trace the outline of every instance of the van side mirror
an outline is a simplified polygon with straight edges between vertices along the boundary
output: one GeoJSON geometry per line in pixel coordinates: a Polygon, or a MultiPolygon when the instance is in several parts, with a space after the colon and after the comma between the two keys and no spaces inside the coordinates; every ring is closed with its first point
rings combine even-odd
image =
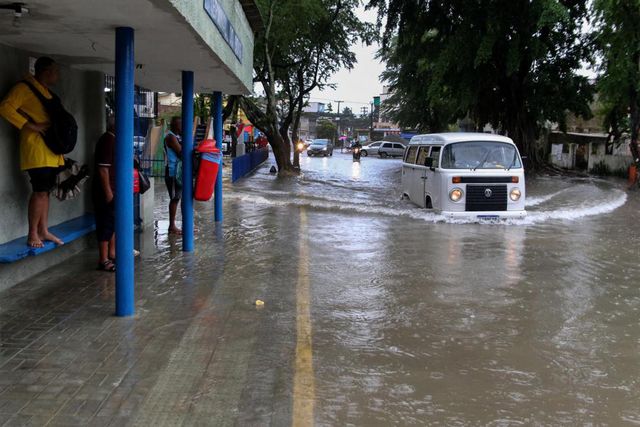
{"type": "Polygon", "coordinates": [[[433,158],[429,157],[427,157],[426,159],[425,157],[424,166],[427,167],[432,168],[433,166],[433,158]]]}

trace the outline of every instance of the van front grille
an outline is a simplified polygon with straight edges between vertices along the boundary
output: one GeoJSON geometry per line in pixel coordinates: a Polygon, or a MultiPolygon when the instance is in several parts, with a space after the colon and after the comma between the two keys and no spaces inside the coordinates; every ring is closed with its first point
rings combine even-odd
{"type": "Polygon", "coordinates": [[[465,209],[472,212],[483,211],[507,211],[507,185],[467,185],[466,192],[466,204],[465,209]]]}

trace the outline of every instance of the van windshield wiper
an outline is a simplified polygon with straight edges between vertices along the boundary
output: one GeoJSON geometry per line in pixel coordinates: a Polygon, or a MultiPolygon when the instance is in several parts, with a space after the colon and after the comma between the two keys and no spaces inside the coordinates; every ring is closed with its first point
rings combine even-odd
{"type": "Polygon", "coordinates": [[[492,150],[488,150],[484,157],[483,158],[478,164],[475,168],[472,168],[472,171],[476,171],[479,166],[484,164],[486,160],[487,160],[489,156],[492,152],[492,150]]]}

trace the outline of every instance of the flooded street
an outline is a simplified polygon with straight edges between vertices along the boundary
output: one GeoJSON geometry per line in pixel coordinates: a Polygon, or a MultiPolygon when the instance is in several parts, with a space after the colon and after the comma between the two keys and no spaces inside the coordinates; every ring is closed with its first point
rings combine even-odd
{"type": "Polygon", "coordinates": [[[640,195],[625,192],[622,182],[590,179],[541,178],[527,182],[529,216],[503,224],[452,223],[400,199],[400,160],[367,157],[354,165],[350,156],[336,152],[332,158],[302,158],[304,176],[281,180],[268,173],[270,163],[236,184],[224,182],[224,224],[213,225],[213,203],[195,204],[195,252],[183,253],[180,238],[167,234],[167,197],[163,182],[155,182],[157,226],[138,235],[141,255],[136,262],[135,317],[113,317],[115,275],[95,270],[96,249],[86,251],[0,294],[0,425],[280,426],[567,425],[640,425],[639,231],[633,227],[640,209],[640,195]]]}
{"type": "MultiPolygon", "coordinates": [[[[627,195],[621,183],[591,179],[543,178],[528,181],[528,218],[504,224],[451,224],[400,199],[400,161],[368,157],[354,164],[349,156],[337,153],[331,158],[302,158],[303,179],[275,180],[264,167],[252,177],[226,190],[227,209],[242,217],[241,223],[261,223],[262,233],[300,234],[303,248],[290,255],[300,264],[307,264],[315,389],[315,421],[320,425],[401,425],[640,424],[640,288],[637,283],[640,231],[631,227],[640,209],[638,194],[627,195]]],[[[264,252],[284,242],[265,240],[264,252]]],[[[275,268],[257,263],[252,268],[275,268]]]]}

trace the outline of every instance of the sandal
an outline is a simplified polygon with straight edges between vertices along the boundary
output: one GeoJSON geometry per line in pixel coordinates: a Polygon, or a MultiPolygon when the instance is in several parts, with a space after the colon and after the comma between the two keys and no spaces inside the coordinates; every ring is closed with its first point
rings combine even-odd
{"type": "Polygon", "coordinates": [[[110,272],[114,272],[116,271],[116,267],[114,263],[110,260],[108,259],[104,261],[99,263],[98,264],[97,270],[102,271],[110,272]]]}

